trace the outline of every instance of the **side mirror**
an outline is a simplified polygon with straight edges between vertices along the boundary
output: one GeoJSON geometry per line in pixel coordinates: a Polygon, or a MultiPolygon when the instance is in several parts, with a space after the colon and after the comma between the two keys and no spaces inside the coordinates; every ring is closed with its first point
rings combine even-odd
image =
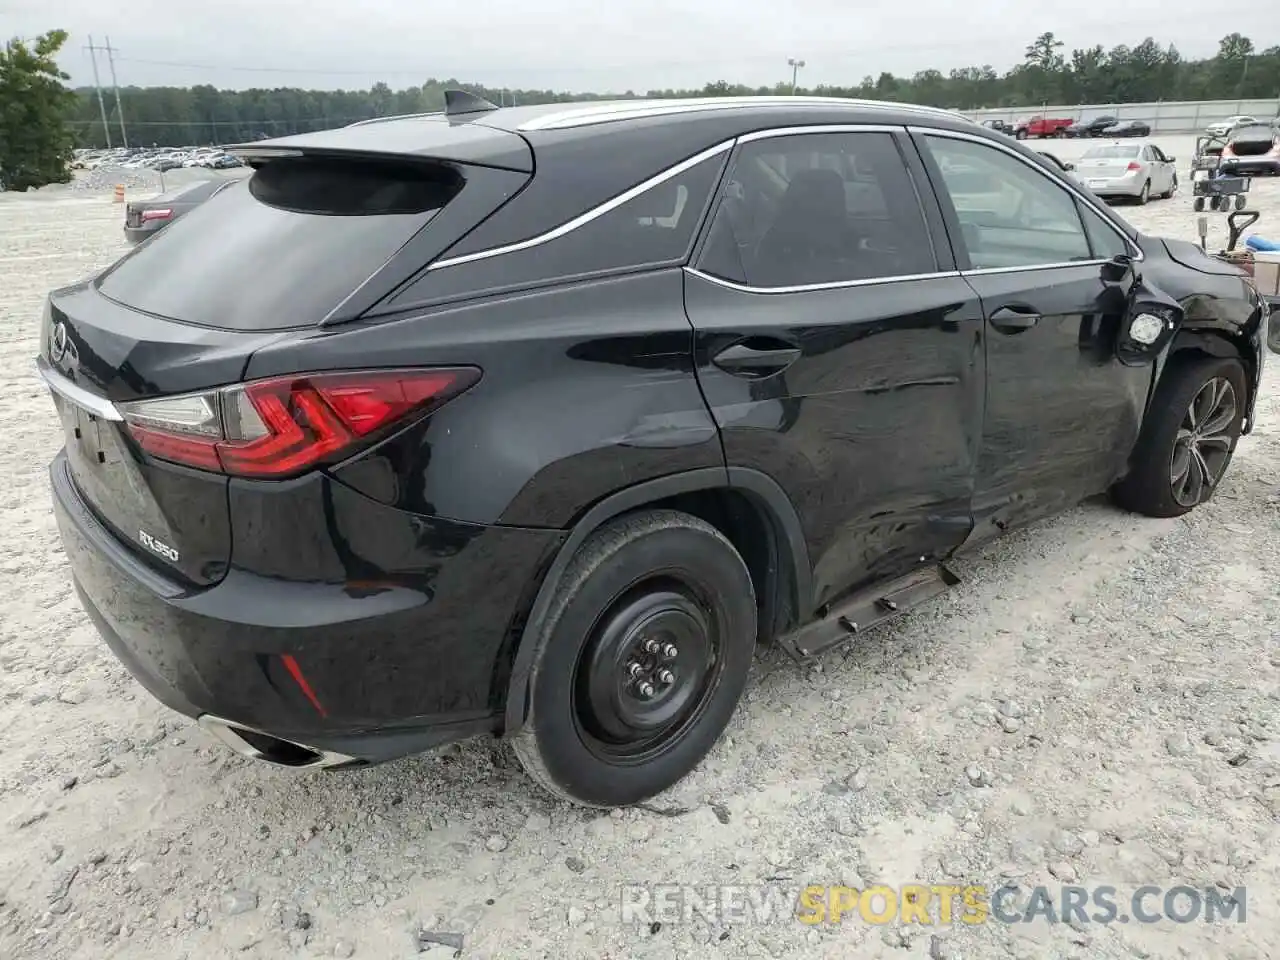
{"type": "Polygon", "coordinates": [[[1171,299],[1140,284],[1142,288],[1134,298],[1127,316],[1121,326],[1116,345],[1116,357],[1125,366],[1140,366],[1153,360],[1164,349],[1180,327],[1185,314],[1181,306],[1171,299]]]}
{"type": "Polygon", "coordinates": [[[1116,256],[1101,266],[1101,278],[1104,283],[1109,285],[1123,283],[1132,271],[1132,258],[1124,254],[1116,256]]]}
{"type": "Polygon", "coordinates": [[[1064,169],[1069,172],[1076,170],[1076,164],[1068,162],[1064,164],[1064,169]]]}

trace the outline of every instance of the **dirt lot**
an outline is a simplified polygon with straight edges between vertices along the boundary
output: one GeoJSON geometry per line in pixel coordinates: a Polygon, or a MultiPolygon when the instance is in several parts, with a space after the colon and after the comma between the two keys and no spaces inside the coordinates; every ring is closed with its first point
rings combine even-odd
{"type": "MultiPolygon", "coordinates": [[[[49,506],[45,467],[60,443],[52,405],[31,372],[42,295],[121,254],[121,211],[106,196],[63,190],[0,200],[0,410],[7,440],[0,448],[0,526],[0,821],[0,956],[28,958],[439,957],[493,958],[862,957],[970,958],[1273,957],[1280,940],[1280,849],[1276,835],[1280,801],[1280,404],[1273,388],[1262,397],[1259,429],[1242,443],[1218,498],[1186,520],[1154,522],[1095,503],[1013,536],[954,566],[964,582],[940,601],[808,669],[762,654],[745,704],[709,760],[680,787],[645,808],[601,815],[555,803],[534,789],[501,746],[482,742],[361,772],[297,776],[240,760],[145,694],[107,652],[74,600],[49,506]],[[722,884],[784,892],[803,884],[1020,884],[1019,906],[1035,886],[1112,884],[1122,913],[1140,885],[1247,892],[1247,922],[1009,923],[874,926],[854,917],[810,927],[788,917],[696,916],[687,922],[621,917],[624,884],[722,884]]],[[[1194,239],[1194,218],[1186,195],[1124,212],[1146,228],[1194,239]]],[[[1257,183],[1262,230],[1280,235],[1280,182],[1257,183]]]]}

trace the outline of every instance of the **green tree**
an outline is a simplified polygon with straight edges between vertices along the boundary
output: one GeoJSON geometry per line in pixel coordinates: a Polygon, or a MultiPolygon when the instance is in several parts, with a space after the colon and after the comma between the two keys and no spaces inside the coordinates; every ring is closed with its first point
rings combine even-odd
{"type": "Polygon", "coordinates": [[[0,182],[9,189],[19,190],[70,180],[69,164],[74,140],[64,121],[77,105],[77,97],[63,83],[69,76],[59,70],[54,58],[69,36],[65,31],[53,30],[31,41],[11,39],[0,53],[0,182]]]}

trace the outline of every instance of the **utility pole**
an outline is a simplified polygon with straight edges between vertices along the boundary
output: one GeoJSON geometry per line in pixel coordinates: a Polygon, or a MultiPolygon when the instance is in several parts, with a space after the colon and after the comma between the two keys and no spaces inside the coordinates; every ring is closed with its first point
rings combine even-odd
{"type": "Polygon", "coordinates": [[[123,114],[119,89],[114,64],[114,56],[115,50],[111,47],[109,35],[106,39],[106,49],[115,99],[122,143],[125,148],[129,147],[123,114]]]}
{"type": "Polygon", "coordinates": [[[96,92],[99,105],[107,149],[111,149],[111,137],[103,95],[100,82],[96,59],[96,50],[97,50],[90,35],[88,49],[90,54],[96,92]]]}
{"type": "Polygon", "coordinates": [[[792,76],[791,91],[792,95],[796,95],[798,75],[798,70],[806,65],[804,59],[788,58],[787,64],[792,67],[792,76]]]}

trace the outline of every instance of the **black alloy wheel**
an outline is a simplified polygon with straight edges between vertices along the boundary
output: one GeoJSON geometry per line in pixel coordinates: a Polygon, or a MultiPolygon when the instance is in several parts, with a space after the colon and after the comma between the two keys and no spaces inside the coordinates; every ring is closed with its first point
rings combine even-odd
{"type": "Polygon", "coordinates": [[[1202,386],[1186,409],[1176,436],[1170,461],[1170,480],[1173,498],[1178,505],[1190,509],[1207,500],[1223,475],[1235,444],[1238,427],[1233,434],[1232,428],[1238,421],[1239,403],[1234,385],[1226,377],[1213,377],[1202,386]]]}
{"type": "Polygon", "coordinates": [[[1248,400],[1248,388],[1243,365],[1239,359],[1210,357],[1188,351],[1169,357],[1130,459],[1129,474],[1113,488],[1113,496],[1121,507],[1153,517],[1180,517],[1209,500],[1221,484],[1242,431],[1248,400]]]}

